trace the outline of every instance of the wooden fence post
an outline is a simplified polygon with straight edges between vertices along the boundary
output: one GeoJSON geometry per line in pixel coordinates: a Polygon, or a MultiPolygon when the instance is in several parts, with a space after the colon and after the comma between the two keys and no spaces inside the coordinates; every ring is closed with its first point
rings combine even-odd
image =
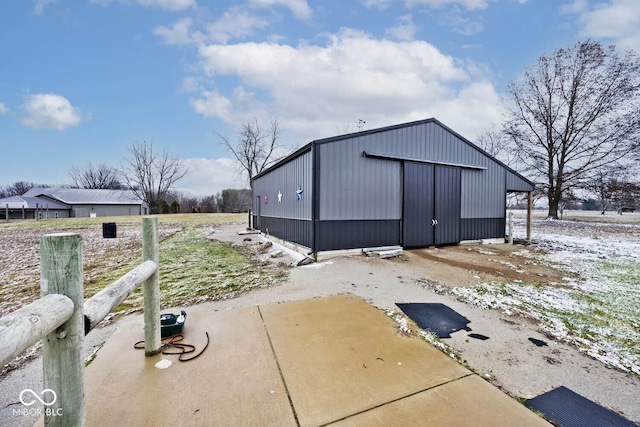
{"type": "Polygon", "coordinates": [[[160,322],[160,303],[159,280],[159,250],[158,221],[157,217],[146,217],[142,219],[143,237],[143,261],[153,260],[158,266],[155,272],[144,283],[143,293],[144,299],[145,343],[145,355],[149,357],[159,353],[161,345],[160,322]]]}
{"type": "Polygon", "coordinates": [[[41,296],[52,294],[64,294],[74,303],[74,311],[70,318],[53,332],[47,335],[42,341],[43,367],[43,389],[53,390],[56,395],[55,402],[46,408],[44,420],[45,426],[85,426],[85,395],[83,350],[84,332],[83,292],[82,240],[79,234],[62,233],[45,235],[40,240],[41,262],[41,296]]]}
{"type": "Polygon", "coordinates": [[[527,213],[526,234],[526,239],[527,241],[531,241],[531,233],[532,215],[532,211],[533,201],[532,192],[528,192],[527,203],[527,213]]]}
{"type": "Polygon", "coordinates": [[[513,216],[514,216],[513,212],[509,212],[508,221],[508,226],[509,234],[508,232],[509,240],[509,244],[512,245],[513,245],[513,216]]]}

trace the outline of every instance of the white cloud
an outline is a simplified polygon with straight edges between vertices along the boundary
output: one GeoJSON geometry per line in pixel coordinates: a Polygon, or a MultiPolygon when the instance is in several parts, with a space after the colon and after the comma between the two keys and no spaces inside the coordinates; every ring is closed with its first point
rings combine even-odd
{"type": "Polygon", "coordinates": [[[486,128],[489,123],[496,123],[500,121],[500,107],[501,101],[493,86],[488,81],[481,81],[477,82],[473,82],[451,98],[444,98],[437,101],[433,108],[443,117],[445,124],[450,123],[450,127],[462,134],[469,139],[474,139],[481,129],[486,128]],[[463,116],[462,125],[457,126],[463,116]]]}
{"type": "Polygon", "coordinates": [[[227,10],[219,20],[207,26],[208,33],[213,41],[221,43],[226,43],[231,39],[243,38],[252,34],[254,29],[260,29],[268,27],[268,22],[263,18],[251,14],[239,7],[227,10]]]}
{"type": "Polygon", "coordinates": [[[222,95],[215,89],[208,91],[204,90],[199,98],[192,98],[188,101],[195,111],[207,117],[218,117],[225,121],[229,122],[232,120],[231,111],[232,104],[230,99],[222,95]]]}
{"type": "Polygon", "coordinates": [[[384,9],[388,7],[393,1],[394,0],[360,0],[363,5],[368,8],[375,8],[383,10],[384,9]]]}
{"type": "Polygon", "coordinates": [[[169,26],[165,26],[159,25],[154,28],[153,33],[163,39],[164,43],[170,45],[177,45],[198,44],[206,42],[226,43],[232,39],[238,39],[252,35],[254,30],[266,28],[270,25],[267,20],[263,18],[252,14],[242,8],[237,7],[225,11],[221,17],[214,22],[207,25],[204,32],[194,29],[193,19],[186,17],[177,20],[169,26]]]}
{"type": "Polygon", "coordinates": [[[308,4],[306,0],[250,0],[250,4],[253,6],[267,8],[271,7],[275,5],[283,6],[289,8],[296,17],[300,19],[306,20],[310,18],[312,14],[312,11],[308,4]]]}
{"type": "Polygon", "coordinates": [[[578,22],[581,26],[581,36],[613,40],[619,47],[633,49],[640,54],[640,2],[636,0],[611,0],[605,3],[601,3],[589,9],[583,2],[576,0],[573,5],[574,7],[567,10],[568,13],[572,11],[579,14],[578,22]]]}
{"type": "Polygon", "coordinates": [[[0,102],[0,115],[2,115],[10,113],[11,110],[7,107],[6,106],[4,103],[0,102]]]}
{"type": "Polygon", "coordinates": [[[24,113],[21,122],[26,126],[31,128],[46,129],[52,129],[62,131],[70,127],[78,126],[83,120],[82,115],[78,109],[72,106],[70,102],[64,97],[60,95],[50,93],[48,94],[37,94],[29,96],[23,107],[24,113]]]}
{"type": "Polygon", "coordinates": [[[55,2],[55,0],[37,0],[33,10],[33,13],[37,15],[43,15],[44,13],[44,9],[47,5],[55,2]]]}
{"type": "Polygon", "coordinates": [[[458,6],[454,6],[451,11],[442,14],[440,19],[442,25],[450,26],[452,30],[460,34],[470,36],[479,33],[484,29],[484,25],[480,22],[479,18],[475,20],[463,17],[463,14],[458,6]]]}
{"type": "Polygon", "coordinates": [[[499,104],[499,99],[492,85],[485,82],[481,74],[471,79],[471,73],[479,73],[479,68],[465,69],[451,57],[444,55],[433,46],[423,41],[396,42],[377,39],[359,31],[343,30],[338,34],[329,36],[326,45],[301,44],[296,47],[271,43],[242,43],[230,45],[202,45],[199,50],[204,77],[211,79],[210,84],[215,85],[215,79],[221,76],[232,76],[241,82],[231,93],[205,91],[191,102],[196,111],[206,116],[219,117],[228,122],[238,122],[247,116],[264,114],[285,118],[287,128],[293,132],[297,142],[334,134],[337,126],[360,118],[366,120],[368,128],[435,116],[463,134],[467,130],[474,130],[480,117],[488,121],[496,119],[495,106],[499,104]]]}
{"type": "Polygon", "coordinates": [[[411,15],[406,15],[398,18],[398,24],[395,26],[387,29],[386,34],[390,36],[395,39],[403,41],[409,41],[414,39],[415,35],[418,31],[419,27],[414,23],[411,15]]]}
{"type": "MultiPolygon", "coordinates": [[[[497,0],[402,0],[406,7],[410,8],[417,5],[425,5],[432,8],[442,8],[449,5],[460,5],[470,10],[487,8],[489,2],[495,1],[497,0]]],[[[360,0],[363,5],[368,8],[373,8],[384,9],[394,2],[400,2],[400,0],[360,0]]],[[[526,0],[520,0],[520,4],[526,2],[526,0]]]]}
{"type": "Polygon", "coordinates": [[[208,159],[202,158],[181,159],[181,163],[187,167],[189,171],[181,182],[181,186],[187,189],[196,197],[203,197],[213,195],[225,189],[231,188],[238,189],[248,188],[246,177],[242,177],[239,170],[237,169],[236,162],[229,158],[208,159]]]}
{"type": "Polygon", "coordinates": [[[583,12],[588,9],[588,0],[574,0],[561,6],[560,12],[566,14],[575,14],[583,12]]]}
{"type": "Polygon", "coordinates": [[[463,6],[467,9],[471,10],[480,9],[484,9],[488,7],[488,3],[495,0],[405,0],[405,4],[409,7],[417,5],[426,5],[433,8],[440,8],[449,5],[458,5],[463,6]]]}
{"type": "MultiPolygon", "coordinates": [[[[197,5],[196,0],[132,0],[137,4],[147,7],[173,11],[179,11],[191,8],[195,8],[197,5]]],[[[115,2],[126,4],[131,4],[131,0],[90,0],[94,3],[105,5],[115,2]]]]}
{"type": "Polygon", "coordinates": [[[199,81],[197,77],[191,76],[189,76],[184,78],[180,87],[181,90],[185,92],[196,92],[202,88],[199,81]]]}
{"type": "Polygon", "coordinates": [[[163,39],[166,44],[171,45],[183,45],[197,42],[198,38],[197,34],[191,34],[192,18],[185,17],[176,21],[169,27],[158,25],[153,29],[153,33],[163,39]]]}

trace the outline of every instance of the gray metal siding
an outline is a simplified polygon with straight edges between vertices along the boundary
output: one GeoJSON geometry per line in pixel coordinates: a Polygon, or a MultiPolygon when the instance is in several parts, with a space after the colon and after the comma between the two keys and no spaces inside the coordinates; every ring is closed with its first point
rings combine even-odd
{"type": "Polygon", "coordinates": [[[505,238],[505,216],[495,218],[489,218],[461,219],[460,241],[468,240],[476,240],[494,238],[505,238]]]}
{"type": "Polygon", "coordinates": [[[318,234],[316,238],[316,250],[321,251],[370,247],[391,246],[400,245],[400,220],[357,220],[355,221],[321,221],[317,223],[318,234]]]}
{"type": "Polygon", "coordinates": [[[142,214],[140,205],[111,205],[81,204],[73,205],[71,210],[74,217],[89,217],[94,213],[97,217],[116,216],[142,215],[142,214]]]}
{"type": "Polygon", "coordinates": [[[311,153],[310,150],[253,181],[253,212],[259,212],[262,217],[273,217],[306,220],[311,220],[311,203],[313,191],[312,186],[312,176],[311,153]],[[303,190],[299,201],[297,190],[303,190]],[[279,203],[278,194],[282,195],[279,203]],[[268,200],[265,202],[265,195],[268,200]]]}
{"type": "Polygon", "coordinates": [[[262,217],[261,231],[277,237],[309,248],[312,246],[311,235],[312,221],[290,219],[269,217],[262,217]]]}
{"type": "Polygon", "coordinates": [[[461,218],[489,218],[503,216],[505,212],[506,196],[504,169],[496,165],[491,167],[484,171],[462,170],[461,185],[461,218]]]}
{"type": "Polygon", "coordinates": [[[504,167],[436,123],[428,122],[377,133],[329,142],[318,146],[321,150],[320,189],[320,220],[355,219],[396,219],[401,217],[401,171],[400,162],[362,157],[362,153],[367,150],[416,159],[426,159],[431,161],[479,166],[487,170],[477,170],[463,169],[461,179],[461,218],[480,218],[504,215],[505,203],[505,171],[504,167]]]}
{"type": "Polygon", "coordinates": [[[317,146],[320,158],[319,178],[319,220],[371,220],[390,219],[399,220],[401,216],[401,170],[399,162],[367,158],[362,155],[363,150],[373,144],[366,138],[355,138],[342,141],[338,141],[317,146]]]}
{"type": "Polygon", "coordinates": [[[506,191],[515,191],[530,192],[534,191],[534,186],[523,180],[518,176],[514,173],[508,170],[505,170],[506,176],[506,191]]]}

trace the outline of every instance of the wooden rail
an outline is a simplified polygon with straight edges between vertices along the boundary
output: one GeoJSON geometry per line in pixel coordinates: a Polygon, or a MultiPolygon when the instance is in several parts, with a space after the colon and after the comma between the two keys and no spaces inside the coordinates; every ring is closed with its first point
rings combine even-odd
{"type": "Polygon", "coordinates": [[[144,262],[84,303],[83,298],[82,240],[80,235],[68,233],[44,235],[40,241],[41,263],[41,298],[30,304],[0,319],[0,359],[4,365],[38,341],[42,340],[43,370],[43,390],[53,390],[56,397],[44,413],[44,426],[84,426],[85,418],[84,360],[82,353],[84,336],[139,286],[144,283],[145,352],[148,357],[160,351],[159,255],[158,218],[145,217],[142,221],[143,235],[143,258],[144,262]]]}
{"type": "Polygon", "coordinates": [[[96,294],[91,298],[84,302],[84,330],[86,335],[105,318],[108,314],[131,294],[137,288],[157,271],[158,265],[153,261],[145,261],[101,291],[96,294]]]}
{"type": "Polygon", "coordinates": [[[64,295],[52,294],[41,298],[26,306],[0,318],[0,354],[0,366],[3,366],[47,335],[54,331],[71,317],[74,305],[70,299],[64,295]]]}

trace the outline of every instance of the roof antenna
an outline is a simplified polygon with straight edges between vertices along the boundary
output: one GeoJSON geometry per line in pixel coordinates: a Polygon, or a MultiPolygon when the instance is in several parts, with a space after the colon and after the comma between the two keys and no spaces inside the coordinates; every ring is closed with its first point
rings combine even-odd
{"type": "Polygon", "coordinates": [[[357,128],[359,132],[363,130],[364,124],[366,124],[366,121],[361,119],[358,119],[357,126],[357,128]]]}

